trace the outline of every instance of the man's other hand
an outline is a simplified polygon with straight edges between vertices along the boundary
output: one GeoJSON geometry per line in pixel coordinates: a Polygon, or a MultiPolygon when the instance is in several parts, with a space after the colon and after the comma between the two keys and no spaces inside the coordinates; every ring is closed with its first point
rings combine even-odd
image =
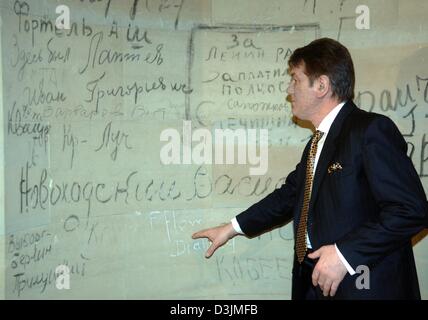
{"type": "Polygon", "coordinates": [[[327,245],[320,248],[307,256],[312,259],[319,259],[314,268],[312,275],[312,281],[314,286],[319,285],[322,291],[324,296],[333,296],[335,295],[339,285],[347,273],[347,269],[340,259],[337,253],[336,249],[334,245],[327,245]]]}

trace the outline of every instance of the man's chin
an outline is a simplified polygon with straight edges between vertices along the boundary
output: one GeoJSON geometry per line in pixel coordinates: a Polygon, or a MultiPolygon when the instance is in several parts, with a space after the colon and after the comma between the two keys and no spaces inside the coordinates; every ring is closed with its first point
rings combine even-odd
{"type": "Polygon", "coordinates": [[[294,117],[298,117],[298,116],[294,107],[292,105],[291,110],[291,112],[294,117]]]}

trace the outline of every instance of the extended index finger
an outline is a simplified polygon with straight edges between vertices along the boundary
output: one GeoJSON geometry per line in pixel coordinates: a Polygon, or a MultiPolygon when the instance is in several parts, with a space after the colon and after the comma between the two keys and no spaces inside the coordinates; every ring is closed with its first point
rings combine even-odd
{"type": "Polygon", "coordinates": [[[203,229],[205,230],[201,230],[192,234],[192,239],[205,238],[209,238],[208,234],[208,230],[210,229],[203,229]]]}

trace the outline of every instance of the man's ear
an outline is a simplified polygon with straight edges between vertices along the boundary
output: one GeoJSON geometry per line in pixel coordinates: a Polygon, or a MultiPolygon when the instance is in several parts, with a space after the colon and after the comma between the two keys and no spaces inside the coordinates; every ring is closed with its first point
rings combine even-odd
{"type": "Polygon", "coordinates": [[[318,94],[318,97],[324,97],[330,90],[330,81],[327,75],[321,75],[316,81],[316,90],[318,94]]]}

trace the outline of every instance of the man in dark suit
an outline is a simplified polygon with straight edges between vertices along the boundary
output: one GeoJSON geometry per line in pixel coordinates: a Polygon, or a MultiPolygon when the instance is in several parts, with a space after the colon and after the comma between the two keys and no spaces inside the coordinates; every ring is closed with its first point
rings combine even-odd
{"type": "Polygon", "coordinates": [[[412,247],[411,238],[426,226],[428,218],[428,209],[426,197],[422,184],[407,153],[407,144],[393,122],[385,116],[360,110],[352,103],[355,80],[353,63],[347,48],[332,39],[322,38],[296,50],[288,61],[291,79],[288,90],[294,116],[311,122],[316,130],[304,150],[301,161],[289,175],[282,186],[237,216],[228,224],[196,232],[192,238],[208,238],[212,243],[206,254],[207,258],[234,236],[241,234],[252,237],[294,218],[295,248],[292,283],[292,299],[320,299],[330,297],[341,299],[421,299],[412,247]],[[357,286],[358,270],[368,271],[369,287],[357,286]]]}

